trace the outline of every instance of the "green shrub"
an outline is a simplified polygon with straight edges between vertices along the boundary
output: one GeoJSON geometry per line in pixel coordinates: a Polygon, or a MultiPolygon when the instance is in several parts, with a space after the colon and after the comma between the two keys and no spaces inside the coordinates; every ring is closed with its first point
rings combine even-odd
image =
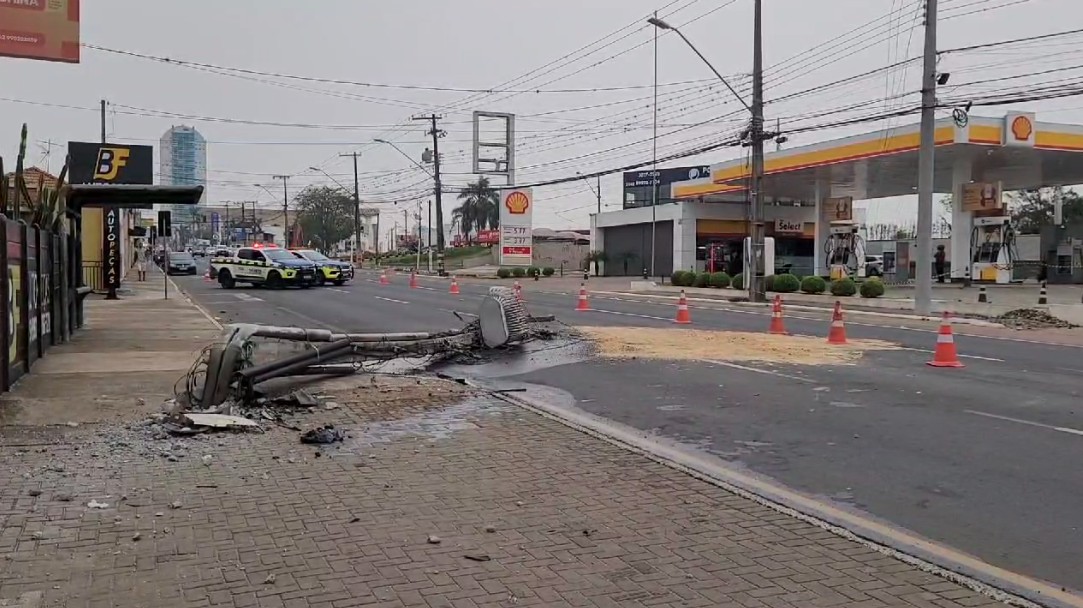
{"type": "Polygon", "coordinates": [[[526,269],[526,276],[530,277],[532,278],[536,276],[540,276],[540,268],[533,266],[531,266],[526,269]]]}
{"type": "Polygon", "coordinates": [[[497,270],[497,276],[502,279],[509,278],[512,274],[511,269],[502,267],[497,270]]]}
{"type": "Polygon", "coordinates": [[[883,283],[879,278],[871,277],[862,282],[859,289],[860,295],[864,298],[874,298],[882,296],[885,291],[885,287],[883,283]]]}
{"type": "Polygon", "coordinates": [[[710,274],[709,281],[709,286],[717,288],[725,288],[730,286],[731,278],[726,272],[715,272],[710,274]]]}
{"type": "Polygon", "coordinates": [[[731,281],[731,287],[739,290],[744,289],[744,278],[743,273],[739,273],[733,277],[731,281]]]}
{"type": "Polygon", "coordinates": [[[526,270],[522,267],[514,267],[511,271],[513,277],[517,278],[521,278],[527,275],[526,270]]]}
{"type": "Polygon", "coordinates": [[[837,280],[831,282],[830,291],[832,295],[840,297],[849,297],[855,295],[857,291],[856,283],[851,278],[845,278],[837,280]]]}
{"type": "Polygon", "coordinates": [[[827,288],[826,282],[821,276],[812,275],[801,280],[800,287],[801,291],[808,294],[821,294],[825,292],[827,288]]]}
{"type": "Polygon", "coordinates": [[[774,291],[774,281],[775,275],[769,275],[764,277],[764,290],[768,292],[774,291]]]}
{"type": "Polygon", "coordinates": [[[549,277],[555,274],[555,269],[552,267],[546,267],[542,269],[542,275],[548,277],[549,277]]]}
{"type": "Polygon", "coordinates": [[[699,272],[695,274],[693,282],[693,286],[697,288],[704,288],[709,287],[710,273],[704,272],[699,272]]]}
{"type": "Polygon", "coordinates": [[[785,274],[774,275],[773,288],[772,290],[781,293],[795,293],[800,287],[800,282],[798,278],[792,274],[784,273],[785,274]]]}
{"type": "Polygon", "coordinates": [[[695,274],[691,272],[683,270],[679,270],[672,273],[671,278],[671,282],[673,286],[678,286],[685,287],[690,286],[694,283],[695,274]]]}

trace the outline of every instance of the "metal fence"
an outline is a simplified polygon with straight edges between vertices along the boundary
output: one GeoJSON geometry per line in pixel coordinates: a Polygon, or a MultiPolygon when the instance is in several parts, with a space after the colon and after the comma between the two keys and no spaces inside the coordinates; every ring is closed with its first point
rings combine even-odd
{"type": "Polygon", "coordinates": [[[75,274],[75,256],[71,255],[79,243],[71,235],[59,234],[0,215],[0,232],[3,236],[4,246],[0,248],[0,272],[4,273],[0,286],[0,306],[4,314],[0,315],[0,332],[3,342],[0,346],[4,363],[0,366],[0,390],[6,391],[22,376],[29,372],[35,361],[44,356],[49,348],[68,340],[74,330],[82,324],[81,298],[88,290],[78,288],[83,276],[75,274]]]}

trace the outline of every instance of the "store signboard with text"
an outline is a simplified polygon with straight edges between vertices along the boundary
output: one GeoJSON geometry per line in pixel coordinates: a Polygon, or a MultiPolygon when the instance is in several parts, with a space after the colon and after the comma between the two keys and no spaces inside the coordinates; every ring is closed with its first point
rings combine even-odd
{"type": "Polygon", "coordinates": [[[502,191],[500,205],[500,266],[530,266],[532,262],[532,225],[533,197],[531,188],[519,188],[502,191]]]}

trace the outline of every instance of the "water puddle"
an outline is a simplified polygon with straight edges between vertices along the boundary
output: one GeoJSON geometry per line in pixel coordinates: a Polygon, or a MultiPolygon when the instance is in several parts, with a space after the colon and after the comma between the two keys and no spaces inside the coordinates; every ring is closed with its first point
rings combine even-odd
{"type": "Polygon", "coordinates": [[[393,420],[375,421],[368,423],[364,428],[352,430],[346,446],[354,448],[363,448],[407,438],[421,438],[433,442],[448,439],[455,433],[479,428],[475,421],[481,417],[497,415],[511,411],[512,407],[501,401],[489,398],[472,398],[457,404],[429,410],[393,420]]]}
{"type": "Polygon", "coordinates": [[[549,368],[577,363],[590,359],[590,347],[585,341],[572,339],[555,339],[555,340],[526,343],[522,348],[503,352],[493,360],[471,365],[457,364],[439,366],[439,371],[452,376],[495,378],[521,375],[549,368]]]}

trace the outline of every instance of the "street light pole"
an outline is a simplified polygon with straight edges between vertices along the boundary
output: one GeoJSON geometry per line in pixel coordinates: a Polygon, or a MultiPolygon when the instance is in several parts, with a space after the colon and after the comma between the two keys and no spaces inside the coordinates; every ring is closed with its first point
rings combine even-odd
{"type": "Polygon", "coordinates": [[[433,172],[436,208],[436,222],[439,227],[437,234],[437,272],[439,276],[445,276],[445,247],[444,236],[442,228],[443,222],[442,190],[440,164],[439,139],[447,133],[438,129],[437,122],[440,118],[436,113],[431,115],[414,117],[415,120],[423,120],[431,122],[431,129],[428,134],[432,135],[433,141],[432,159],[433,163],[433,172]]]}
{"type": "Polygon", "coordinates": [[[291,247],[290,238],[290,233],[288,213],[288,198],[287,181],[289,177],[288,175],[274,175],[272,179],[281,179],[283,186],[283,215],[284,233],[283,238],[286,248],[291,247]]]}
{"type": "Polygon", "coordinates": [[[721,74],[679,29],[656,17],[649,18],[647,22],[659,29],[674,31],[697,55],[745,108],[750,112],[752,119],[748,134],[752,151],[749,219],[752,262],[750,276],[746,278],[751,302],[765,302],[764,259],[764,202],[762,194],[762,184],[764,167],[763,144],[766,139],[772,139],[778,135],[764,132],[763,104],[762,35],[762,0],[755,0],[754,13],[753,97],[751,106],[743,99],[721,74]]]}
{"type": "Polygon", "coordinates": [[[926,0],[924,52],[924,70],[922,84],[922,102],[918,178],[918,199],[915,312],[920,315],[930,315],[932,304],[932,271],[931,258],[934,176],[936,87],[937,83],[936,67],[937,59],[937,0],[926,0]]]}
{"type": "Polygon", "coordinates": [[[359,197],[358,166],[358,152],[352,152],[338,155],[341,157],[350,156],[353,161],[354,185],[354,243],[352,251],[352,262],[355,267],[358,266],[358,250],[360,246],[361,236],[360,202],[359,197]]]}

